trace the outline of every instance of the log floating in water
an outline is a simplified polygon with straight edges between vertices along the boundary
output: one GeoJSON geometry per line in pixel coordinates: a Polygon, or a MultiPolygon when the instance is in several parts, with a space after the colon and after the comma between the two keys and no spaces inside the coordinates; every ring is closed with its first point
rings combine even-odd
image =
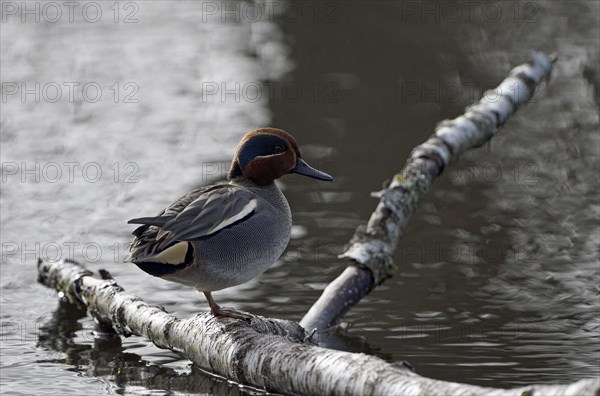
{"type": "Polygon", "coordinates": [[[239,383],[287,394],[350,395],[475,395],[516,396],[541,394],[547,396],[592,394],[600,389],[600,380],[583,380],[567,385],[535,385],[513,389],[496,389],[436,380],[422,377],[403,364],[390,364],[380,358],[360,353],[351,353],[317,347],[310,340],[310,336],[299,324],[289,321],[256,317],[249,322],[230,318],[215,318],[209,313],[199,314],[189,319],[182,319],[169,314],[162,308],[148,304],[138,297],[126,292],[112,279],[98,279],[89,271],[73,262],[67,261],[54,262],[42,261],[38,264],[39,281],[45,285],[63,293],[69,301],[86,306],[90,314],[102,322],[110,321],[116,331],[122,334],[134,334],[147,337],[159,347],[180,351],[199,367],[239,383]]]}

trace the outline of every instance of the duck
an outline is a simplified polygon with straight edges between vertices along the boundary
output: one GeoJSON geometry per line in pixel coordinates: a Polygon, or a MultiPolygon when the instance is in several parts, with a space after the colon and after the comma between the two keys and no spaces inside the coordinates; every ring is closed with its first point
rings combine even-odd
{"type": "Polygon", "coordinates": [[[213,292],[245,283],[264,272],[282,255],[290,240],[292,225],[291,211],[288,202],[275,181],[285,175],[296,174],[324,181],[333,181],[332,176],[310,166],[303,160],[296,141],[289,133],[277,128],[259,128],[244,135],[236,149],[226,180],[192,190],[169,205],[156,216],[130,219],[127,223],[139,225],[133,232],[134,237],[126,261],[134,264],[147,274],[193,288],[204,294],[213,316],[248,319],[253,316],[228,307],[220,307],[212,297],[213,292]]]}

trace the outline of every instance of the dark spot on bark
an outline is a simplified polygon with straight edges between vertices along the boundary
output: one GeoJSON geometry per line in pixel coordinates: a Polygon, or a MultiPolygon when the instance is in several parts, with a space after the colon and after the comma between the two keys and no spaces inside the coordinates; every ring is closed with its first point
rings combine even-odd
{"type": "Polygon", "coordinates": [[[169,340],[170,339],[170,335],[169,334],[170,330],[174,324],[179,322],[179,319],[174,318],[174,319],[168,321],[165,325],[163,331],[163,336],[165,340],[169,340]]]}
{"type": "Polygon", "coordinates": [[[412,365],[411,366],[410,362],[406,361],[402,361],[403,366],[404,366],[410,370],[411,371],[416,373],[416,371],[412,365]]]}
{"type": "MultiPolygon", "coordinates": [[[[233,359],[233,365],[232,370],[235,376],[237,382],[244,383],[248,383],[245,373],[244,366],[241,362],[243,362],[251,348],[252,343],[241,342],[237,350],[233,359]]],[[[235,339],[235,335],[231,335],[234,337],[235,339]]]]}
{"type": "Polygon", "coordinates": [[[114,279],[110,273],[107,270],[101,269],[98,271],[101,278],[101,279],[106,280],[112,280],[114,279]]]}
{"type": "Polygon", "coordinates": [[[263,360],[261,370],[261,374],[263,377],[270,378],[272,375],[270,366],[272,359],[270,356],[268,356],[263,360]]]}
{"type": "Polygon", "coordinates": [[[500,117],[500,113],[498,111],[492,110],[492,114],[495,116],[495,123],[498,127],[499,126],[503,124],[501,121],[500,117]]]}
{"type": "Polygon", "coordinates": [[[125,309],[125,305],[121,305],[116,311],[113,320],[114,326],[118,333],[123,336],[128,337],[132,335],[132,333],[126,330],[125,323],[125,318],[124,313],[125,309]]]}

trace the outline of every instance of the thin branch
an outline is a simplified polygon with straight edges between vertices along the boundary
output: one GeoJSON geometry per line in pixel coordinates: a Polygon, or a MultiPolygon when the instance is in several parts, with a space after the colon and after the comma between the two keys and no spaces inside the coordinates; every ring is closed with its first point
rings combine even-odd
{"type": "Polygon", "coordinates": [[[340,257],[353,260],[338,278],[328,285],[318,300],[299,323],[306,329],[316,328],[322,331],[339,322],[346,312],[372,290],[394,274],[393,256],[403,232],[421,197],[429,191],[433,183],[441,174],[451,161],[458,159],[463,152],[482,145],[492,138],[499,127],[521,106],[529,101],[535,90],[543,80],[549,79],[556,56],[531,51],[529,63],[515,67],[508,76],[496,89],[486,92],[479,102],[467,108],[464,114],[454,119],[441,122],[432,136],[424,143],[414,148],[402,171],[394,176],[388,187],[379,194],[380,200],[366,227],[359,227],[352,238],[350,246],[340,257]]]}

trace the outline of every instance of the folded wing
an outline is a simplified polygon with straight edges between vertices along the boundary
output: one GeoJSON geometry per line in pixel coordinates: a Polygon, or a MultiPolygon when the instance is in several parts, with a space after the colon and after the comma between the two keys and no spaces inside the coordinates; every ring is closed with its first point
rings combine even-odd
{"type": "Polygon", "coordinates": [[[228,184],[223,184],[208,188],[195,190],[173,203],[157,216],[140,218],[129,220],[128,224],[143,224],[133,232],[135,236],[130,249],[130,254],[126,261],[139,262],[147,262],[151,261],[176,265],[182,264],[189,260],[192,247],[189,242],[203,240],[211,237],[226,229],[249,219],[256,211],[259,203],[256,197],[249,191],[241,187],[228,184]]]}

